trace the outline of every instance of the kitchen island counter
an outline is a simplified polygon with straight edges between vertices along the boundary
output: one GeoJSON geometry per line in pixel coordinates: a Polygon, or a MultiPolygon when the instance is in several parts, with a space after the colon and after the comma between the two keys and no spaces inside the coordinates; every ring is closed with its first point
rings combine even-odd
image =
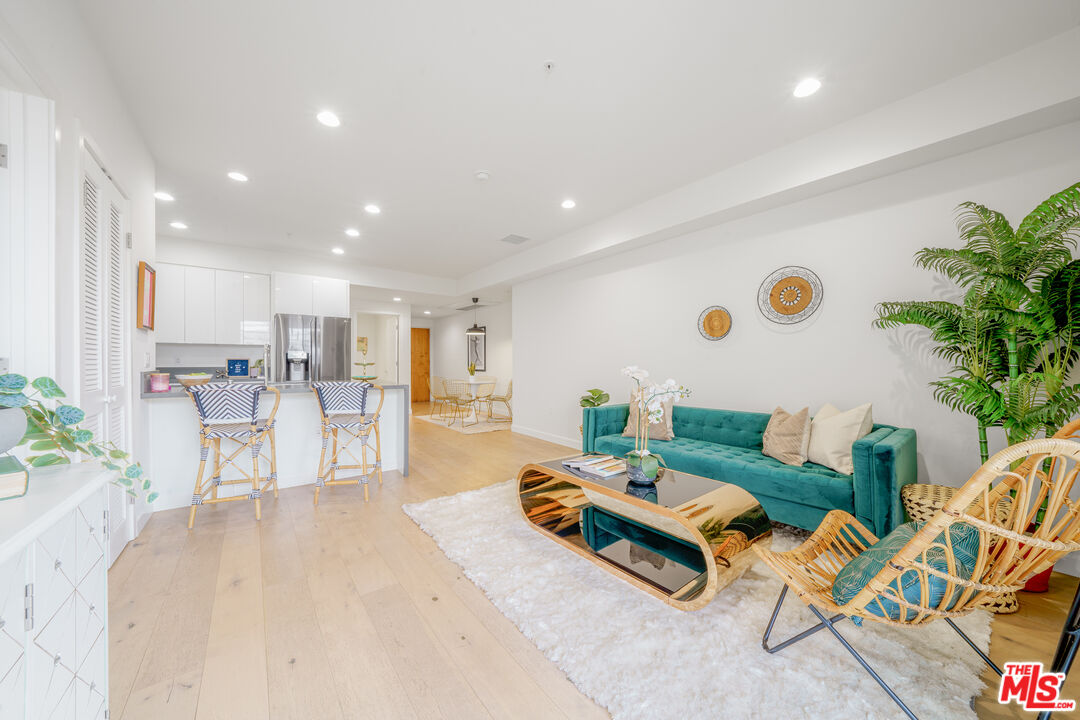
{"type": "MultiPolygon", "coordinates": [[[[194,406],[184,388],[176,385],[167,392],[143,393],[142,398],[149,402],[148,412],[151,431],[151,458],[147,465],[159,497],[153,506],[154,511],[190,506],[199,460],[199,427],[194,406]]],[[[281,400],[276,417],[278,484],[281,488],[314,483],[321,449],[320,415],[316,398],[308,382],[272,383],[268,385],[280,390],[281,400]]],[[[382,385],[385,396],[380,420],[383,472],[399,470],[406,477],[409,472],[409,431],[410,389],[407,384],[382,385]]],[[[264,417],[270,412],[274,399],[273,393],[264,393],[260,400],[260,416],[264,417]]],[[[222,494],[245,494],[242,486],[222,486],[222,494]]],[[[378,483],[373,481],[370,490],[377,494],[378,483]]],[[[377,405],[378,396],[373,394],[368,401],[377,405]]],[[[222,477],[240,476],[233,470],[222,477]]],[[[348,492],[346,486],[332,492],[348,492]]],[[[233,382],[263,382],[240,379],[233,382]]],[[[269,473],[268,464],[264,464],[264,473],[269,473]]]]}

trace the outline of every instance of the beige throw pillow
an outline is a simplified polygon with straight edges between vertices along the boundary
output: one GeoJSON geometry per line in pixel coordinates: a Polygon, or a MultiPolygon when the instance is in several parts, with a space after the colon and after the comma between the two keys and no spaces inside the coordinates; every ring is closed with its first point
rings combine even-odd
{"type": "Polygon", "coordinates": [[[831,404],[826,404],[814,417],[811,424],[808,458],[809,461],[825,466],[847,475],[853,474],[852,447],[853,443],[871,432],[873,424],[871,404],[867,403],[848,411],[843,412],[831,404]]]}
{"type": "Polygon", "coordinates": [[[763,435],[763,454],[774,458],[788,465],[801,466],[806,462],[811,430],[808,410],[806,406],[793,415],[787,412],[781,407],[777,407],[771,417],[763,435]]]}
{"type": "MultiPolygon", "coordinates": [[[[674,438],[672,418],[674,400],[663,401],[663,417],[658,423],[649,425],[648,438],[656,440],[670,440],[674,438]]],[[[637,396],[636,391],[631,394],[630,403],[630,412],[627,423],[623,433],[624,437],[636,437],[638,409],[637,396]]]]}

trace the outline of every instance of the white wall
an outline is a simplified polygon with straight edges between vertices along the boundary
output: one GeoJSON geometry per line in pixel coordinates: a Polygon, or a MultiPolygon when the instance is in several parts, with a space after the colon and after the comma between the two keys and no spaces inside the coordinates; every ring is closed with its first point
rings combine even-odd
{"type": "MultiPolygon", "coordinates": [[[[432,323],[431,342],[431,374],[449,378],[462,378],[467,376],[466,341],[465,331],[474,324],[474,311],[461,311],[449,316],[437,319],[432,323]]],[[[486,370],[480,374],[497,378],[497,391],[502,392],[513,375],[512,313],[510,301],[479,309],[476,313],[476,323],[486,327],[486,370]]]]}
{"type": "Polygon", "coordinates": [[[264,357],[264,345],[185,344],[176,343],[158,343],[156,349],[158,367],[220,367],[224,369],[228,359],[247,358],[253,367],[254,362],[264,357]]]}
{"type": "MultiPolygon", "coordinates": [[[[373,355],[374,346],[380,342],[377,338],[380,332],[378,322],[373,321],[370,327],[375,336],[370,335],[372,346],[368,354],[368,360],[380,363],[374,368],[379,378],[375,381],[380,384],[410,384],[411,334],[409,330],[410,325],[411,305],[404,303],[384,302],[365,300],[357,297],[356,289],[350,288],[351,317],[355,326],[357,313],[369,314],[396,319],[398,328],[397,361],[398,367],[395,373],[391,373],[390,361],[391,355],[388,349],[379,359],[373,355]]],[[[355,339],[353,345],[354,361],[360,361],[360,355],[355,351],[355,339]]],[[[384,324],[382,331],[384,338],[389,333],[384,324]]],[[[357,335],[354,328],[353,336],[357,335]]],[[[383,346],[387,342],[382,340],[383,346]]]]}
{"type": "Polygon", "coordinates": [[[807,404],[814,413],[826,401],[845,408],[870,401],[879,422],[917,429],[921,480],[957,486],[979,466],[975,422],[936,403],[926,385],[948,369],[929,355],[924,335],[913,328],[887,332],[871,328],[875,304],[882,300],[938,297],[944,286],[937,278],[912,266],[913,253],[924,246],[957,244],[952,211],[961,200],[976,200],[1004,212],[1016,222],[1046,196],[1080,180],[1080,123],[1076,123],[919,168],[513,286],[515,430],[577,445],[581,411],[576,398],[590,387],[609,390],[615,402],[625,402],[629,385],[618,369],[629,364],[641,365],[661,380],[671,376],[693,389],[692,405],[768,412],[779,404],[793,411],[807,404]],[[817,315],[791,332],[762,319],[755,302],[762,278],[783,265],[805,265],[818,273],[824,285],[824,301],[817,315]],[[713,344],[699,337],[695,324],[702,308],[722,304],[733,314],[733,329],[727,338],[713,344]]]}
{"type": "MultiPolygon", "coordinates": [[[[133,248],[128,255],[127,279],[133,279],[138,260],[155,260],[155,168],[153,158],[119,95],[103,59],[87,33],[78,10],[70,0],[6,0],[0,7],[0,42],[18,62],[17,72],[5,71],[6,76],[25,75],[43,96],[55,102],[54,119],[57,135],[55,151],[56,324],[57,380],[78,401],[78,242],[82,149],[84,142],[93,147],[130,203],[133,248]]],[[[152,479],[154,472],[150,449],[145,402],[133,400],[131,452],[146,465],[152,479]]],[[[132,391],[137,391],[140,370],[154,367],[154,345],[152,332],[132,330],[130,373],[132,391]]],[[[134,282],[126,290],[127,307],[134,307],[134,282]]]]}

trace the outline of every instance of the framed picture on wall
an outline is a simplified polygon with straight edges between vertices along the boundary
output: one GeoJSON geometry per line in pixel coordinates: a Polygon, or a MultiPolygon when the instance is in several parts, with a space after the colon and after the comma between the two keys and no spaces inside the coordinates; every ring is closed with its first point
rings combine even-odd
{"type": "MultiPolygon", "coordinates": [[[[485,334],[467,335],[467,365],[475,364],[475,368],[477,372],[486,372],[486,332],[485,334]]],[[[485,327],[479,328],[486,331],[485,327]]]]}
{"type": "Polygon", "coordinates": [[[154,330],[156,283],[155,278],[156,272],[146,261],[140,261],[138,265],[137,290],[137,302],[136,325],[138,329],[154,330]]]}

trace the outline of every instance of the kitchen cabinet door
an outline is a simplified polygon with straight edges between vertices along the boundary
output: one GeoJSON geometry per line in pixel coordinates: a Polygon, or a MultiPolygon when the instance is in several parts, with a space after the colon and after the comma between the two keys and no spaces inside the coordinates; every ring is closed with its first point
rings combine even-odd
{"type": "Polygon", "coordinates": [[[244,301],[243,318],[243,344],[250,345],[262,345],[270,343],[270,277],[266,275],[244,273],[243,279],[243,297],[244,301]]]}
{"type": "Polygon", "coordinates": [[[185,302],[184,306],[185,328],[184,336],[187,343],[211,344],[215,342],[215,270],[189,266],[184,269],[185,275],[185,302]]]}
{"type": "Polygon", "coordinates": [[[349,318],[348,281],[325,278],[314,278],[313,283],[313,315],[349,318]]]}
{"type": "Polygon", "coordinates": [[[298,314],[309,315],[313,314],[313,285],[311,276],[293,274],[289,273],[274,273],[272,277],[272,284],[274,288],[274,312],[282,314],[298,314]]]}
{"type": "Polygon", "coordinates": [[[221,270],[214,270],[214,298],[215,310],[213,314],[215,327],[214,340],[217,344],[239,345],[244,342],[243,336],[245,288],[244,274],[240,272],[221,270]]]}
{"type": "Polygon", "coordinates": [[[156,284],[155,313],[156,318],[155,341],[162,343],[185,343],[185,266],[163,263],[155,264],[156,275],[155,280],[156,284]]]}

